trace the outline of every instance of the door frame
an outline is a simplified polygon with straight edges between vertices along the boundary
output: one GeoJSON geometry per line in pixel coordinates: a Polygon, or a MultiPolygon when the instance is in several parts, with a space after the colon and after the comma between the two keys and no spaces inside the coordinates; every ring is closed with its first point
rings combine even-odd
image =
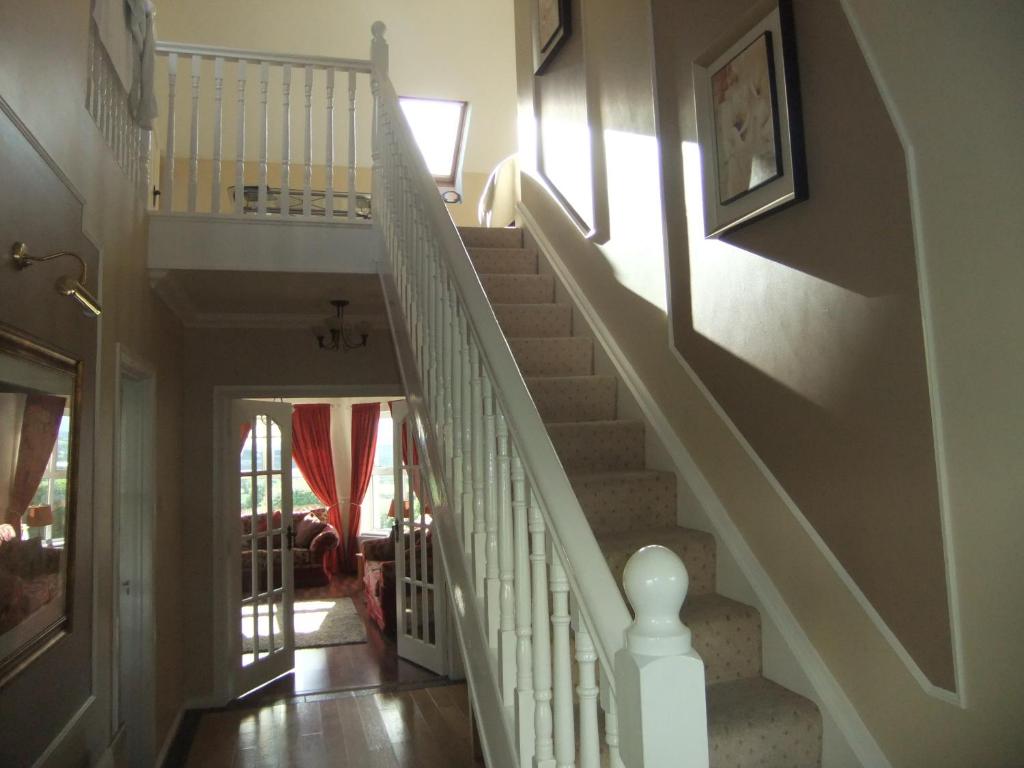
{"type": "MultiPolygon", "coordinates": [[[[112,559],[111,717],[112,734],[124,725],[127,732],[130,719],[139,725],[139,747],[144,761],[151,761],[155,755],[155,685],[156,663],[155,656],[154,571],[155,473],[156,395],[157,375],[154,367],[119,342],[115,346],[115,369],[113,423],[113,482],[111,527],[112,559]],[[122,407],[124,403],[126,380],[141,386],[140,424],[143,448],[139,464],[140,479],[143,490],[138,533],[139,580],[140,662],[141,679],[138,689],[143,693],[127,717],[120,710],[121,656],[121,503],[122,471],[122,407]]],[[[126,749],[130,748],[131,735],[127,733],[126,749]]]]}
{"type": "Polygon", "coordinates": [[[281,398],[334,398],[379,396],[384,397],[406,397],[400,382],[383,385],[302,385],[280,386],[254,385],[222,385],[213,387],[212,452],[213,460],[211,494],[212,524],[212,585],[213,611],[212,664],[215,674],[209,699],[203,699],[204,706],[225,706],[233,700],[233,635],[237,632],[236,599],[238,590],[234,588],[240,578],[239,564],[234,557],[237,523],[224,502],[236,488],[228,482],[238,482],[224,473],[222,464],[226,455],[225,436],[230,433],[231,415],[230,401],[240,399],[281,398]]]}

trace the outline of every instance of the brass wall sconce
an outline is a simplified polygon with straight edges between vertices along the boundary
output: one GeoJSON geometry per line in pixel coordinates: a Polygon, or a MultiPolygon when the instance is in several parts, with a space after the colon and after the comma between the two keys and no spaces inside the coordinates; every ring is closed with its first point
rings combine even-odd
{"type": "Polygon", "coordinates": [[[101,306],[97,299],[86,289],[85,285],[87,278],[87,266],[84,260],[76,253],[69,251],[61,251],[40,257],[31,256],[27,250],[27,245],[22,242],[15,242],[11,249],[11,256],[17,269],[23,270],[35,263],[40,263],[64,257],[71,257],[78,261],[81,270],[77,279],[71,275],[66,275],[59,278],[55,286],[58,293],[73,298],[81,307],[85,316],[95,318],[100,316],[102,312],[101,306]]]}

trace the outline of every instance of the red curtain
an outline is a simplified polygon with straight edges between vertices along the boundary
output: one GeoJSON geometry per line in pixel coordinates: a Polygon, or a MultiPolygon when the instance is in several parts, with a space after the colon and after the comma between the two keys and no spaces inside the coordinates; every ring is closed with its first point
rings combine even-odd
{"type": "Polygon", "coordinates": [[[345,547],[344,565],[347,571],[355,571],[356,566],[355,556],[358,550],[358,535],[362,502],[368,489],[371,479],[375,452],[380,409],[380,403],[352,405],[351,455],[352,459],[350,497],[350,509],[345,547]]]}
{"type": "MultiPolygon", "coordinates": [[[[330,405],[326,404],[295,405],[292,417],[292,454],[294,461],[315,495],[327,508],[328,521],[338,532],[342,530],[331,445],[331,424],[330,405]]],[[[329,573],[337,571],[340,565],[337,550],[327,552],[324,558],[324,569],[329,573]]]]}
{"type": "Polygon", "coordinates": [[[21,519],[37,490],[54,448],[66,403],[65,397],[29,393],[26,398],[17,462],[14,474],[6,516],[6,522],[11,524],[20,538],[21,532],[21,519]]]}
{"type": "Polygon", "coordinates": [[[250,433],[251,431],[251,424],[247,422],[241,425],[240,430],[240,452],[244,449],[250,433]]]}

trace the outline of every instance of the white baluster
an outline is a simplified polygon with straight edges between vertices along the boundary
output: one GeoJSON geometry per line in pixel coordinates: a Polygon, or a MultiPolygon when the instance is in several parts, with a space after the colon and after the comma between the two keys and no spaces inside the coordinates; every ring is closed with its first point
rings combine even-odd
{"type": "Polygon", "coordinates": [[[579,682],[576,690],[579,700],[579,768],[599,768],[600,760],[600,739],[598,717],[598,706],[599,690],[597,682],[596,669],[597,654],[584,616],[579,611],[577,614],[575,640],[576,656],[579,672],[579,682]]]}
{"type": "Polygon", "coordinates": [[[498,495],[496,441],[496,428],[492,388],[490,377],[485,374],[483,378],[483,401],[484,407],[485,475],[486,567],[486,602],[488,638],[491,647],[497,649],[500,620],[500,580],[498,534],[498,495]]]}
{"type": "Polygon", "coordinates": [[[356,134],[357,130],[356,125],[356,74],[353,70],[348,72],[348,98],[349,130],[348,163],[348,182],[347,215],[349,221],[354,221],[356,214],[356,169],[357,157],[356,134]]]}
{"type": "Polygon", "coordinates": [[[503,412],[499,407],[496,414],[498,494],[498,551],[500,594],[499,662],[503,702],[509,707],[515,704],[516,664],[515,603],[514,578],[514,553],[511,476],[511,457],[509,447],[508,426],[503,412]]]}
{"type": "Polygon", "coordinates": [[[514,535],[514,589],[515,611],[516,661],[515,723],[520,767],[527,768],[532,765],[535,744],[532,645],[533,640],[530,585],[531,574],[530,570],[528,502],[524,470],[516,445],[512,441],[511,446],[512,511],[514,535]]]}
{"type": "Polygon", "coordinates": [[[160,208],[165,213],[172,211],[173,199],[174,173],[175,139],[175,110],[177,70],[178,58],[177,54],[171,53],[168,57],[168,92],[167,131],[165,157],[165,161],[161,169],[162,178],[160,208]]]}
{"type": "Polygon", "coordinates": [[[602,667],[601,682],[601,700],[605,715],[605,741],[608,753],[608,768],[624,768],[619,751],[619,743],[618,720],[616,700],[607,676],[602,667]]]}
{"type": "Polygon", "coordinates": [[[688,573],[676,554],[661,545],[643,547],[629,559],[623,575],[623,586],[635,613],[635,620],[626,633],[626,647],[615,656],[615,676],[621,759],[628,768],[666,768],[683,765],[701,768],[708,765],[708,752],[704,665],[692,648],[690,630],[680,622],[679,615],[688,587],[688,573]],[[665,712],[673,712],[672,718],[665,718],[665,712]]]}
{"type": "Polygon", "coordinates": [[[244,178],[245,160],[244,156],[245,140],[245,101],[246,79],[246,61],[241,59],[238,63],[237,76],[237,101],[236,134],[235,190],[234,209],[236,214],[242,214],[244,210],[245,199],[244,178]]]}
{"type": "Polygon", "coordinates": [[[335,70],[329,67],[326,71],[326,154],[325,165],[326,179],[325,202],[325,218],[333,217],[334,207],[334,106],[335,70]]]}
{"type": "Polygon", "coordinates": [[[268,147],[269,135],[268,112],[268,98],[269,66],[268,62],[262,62],[260,73],[260,96],[261,106],[260,133],[259,181],[257,204],[257,211],[260,216],[265,216],[267,209],[268,163],[268,147]]]}
{"type": "Polygon", "coordinates": [[[223,89],[223,73],[224,61],[223,57],[216,57],[214,63],[214,82],[215,96],[212,171],[211,196],[211,211],[215,214],[220,213],[221,204],[222,152],[223,89]]]}
{"type": "Polygon", "coordinates": [[[305,68],[305,124],[304,133],[305,145],[304,168],[303,204],[303,215],[312,216],[312,104],[313,68],[307,64],[305,68]]]}
{"type": "Polygon", "coordinates": [[[461,379],[462,403],[462,424],[463,434],[462,438],[463,466],[462,505],[464,532],[464,545],[467,553],[472,552],[475,506],[473,499],[472,468],[472,428],[473,398],[471,386],[472,376],[472,360],[470,354],[470,334],[467,317],[464,312],[460,317],[463,369],[461,379]]]}
{"type": "Polygon", "coordinates": [[[546,556],[546,540],[544,522],[535,496],[531,495],[529,510],[529,529],[531,541],[531,555],[532,595],[534,723],[535,738],[534,757],[534,768],[555,768],[553,746],[552,683],[550,624],[546,556]]]}
{"type": "Polygon", "coordinates": [[[196,208],[197,196],[199,137],[199,96],[202,58],[194,54],[191,58],[191,86],[192,102],[190,148],[188,187],[188,212],[195,212],[196,208]]]}
{"type": "Polygon", "coordinates": [[[290,127],[290,96],[292,67],[286,64],[283,68],[282,75],[282,152],[279,203],[280,214],[286,217],[290,215],[291,198],[290,193],[290,140],[291,136],[290,127]]]}
{"type": "MultiPolygon", "coordinates": [[[[454,432],[454,380],[452,376],[452,368],[455,342],[454,337],[454,313],[452,301],[453,286],[446,274],[441,289],[442,315],[443,328],[442,333],[442,378],[444,389],[442,438],[444,450],[444,473],[450,484],[453,476],[454,432]]],[[[452,511],[458,516],[457,504],[452,503],[452,511]]]]}
{"type": "Polygon", "coordinates": [[[570,636],[569,587],[560,554],[553,550],[550,559],[550,587],[552,595],[552,650],[554,742],[557,768],[570,768],[574,766],[575,744],[570,636]]]}
{"type": "Polygon", "coordinates": [[[470,339],[471,394],[472,420],[471,440],[472,450],[473,524],[473,544],[474,578],[476,594],[482,597],[485,593],[486,559],[486,545],[485,452],[483,416],[483,393],[478,351],[475,340],[470,339]]]}
{"type": "Polygon", "coordinates": [[[461,329],[461,319],[457,304],[451,295],[452,317],[452,347],[450,377],[452,382],[452,433],[451,500],[455,514],[457,529],[465,550],[467,542],[464,525],[463,489],[462,407],[463,389],[462,385],[463,353],[463,343],[461,329]]]}

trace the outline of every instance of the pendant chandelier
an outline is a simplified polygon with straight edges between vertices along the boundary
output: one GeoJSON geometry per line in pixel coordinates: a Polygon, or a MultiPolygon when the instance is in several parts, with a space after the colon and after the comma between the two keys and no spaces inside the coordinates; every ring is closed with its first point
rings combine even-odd
{"type": "Polygon", "coordinates": [[[336,299],[329,302],[335,309],[335,315],[327,317],[321,324],[313,329],[319,348],[323,350],[335,350],[346,351],[366,346],[368,337],[368,324],[364,321],[353,323],[346,323],[344,319],[344,312],[350,301],[342,299],[336,299]]]}

